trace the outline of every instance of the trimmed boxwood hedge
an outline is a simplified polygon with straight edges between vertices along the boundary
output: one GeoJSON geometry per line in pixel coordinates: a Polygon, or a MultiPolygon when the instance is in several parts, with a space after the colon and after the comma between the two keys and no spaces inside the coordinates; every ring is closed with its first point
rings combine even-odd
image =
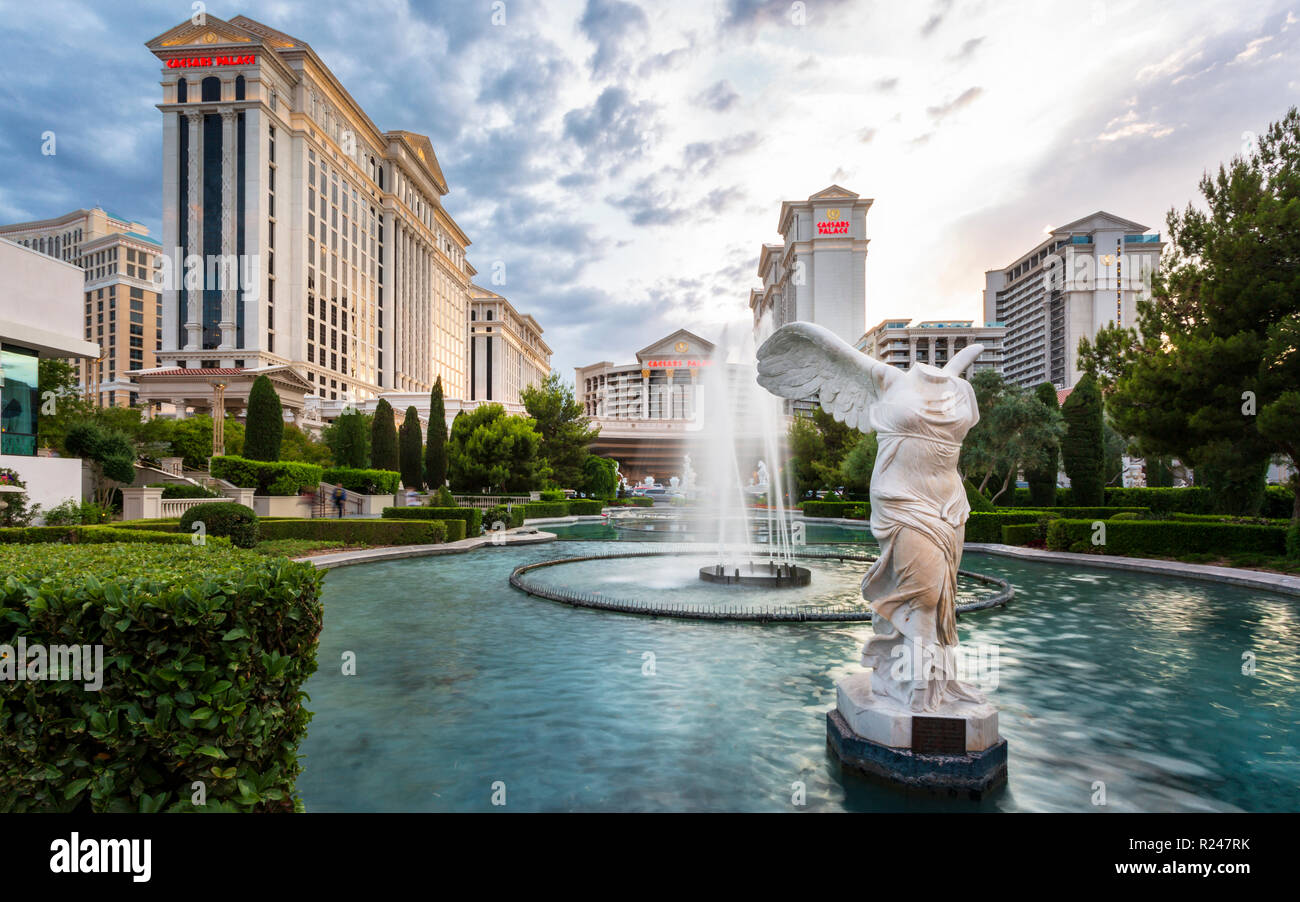
{"type": "Polygon", "coordinates": [[[641,507],[654,507],[654,499],[642,496],[629,496],[627,497],[612,499],[606,502],[607,506],[628,507],[634,506],[641,507]]]}
{"type": "Polygon", "coordinates": [[[321,481],[331,484],[340,485],[349,491],[361,494],[395,494],[400,487],[401,477],[399,472],[388,470],[341,467],[334,467],[323,470],[321,481]]]}
{"type": "Polygon", "coordinates": [[[567,502],[568,513],[571,515],[600,515],[603,511],[605,504],[602,500],[596,499],[578,499],[574,498],[567,502]]]}
{"type": "Polygon", "coordinates": [[[569,515],[569,504],[565,502],[536,501],[523,504],[525,519],[531,519],[552,518],[565,517],[569,515]]]}
{"type": "Polygon", "coordinates": [[[1040,509],[1028,508],[1016,508],[1015,512],[1035,512],[1060,518],[1076,518],[1105,519],[1123,513],[1131,513],[1143,516],[1151,516],[1150,508],[1140,507],[1072,507],[1066,506],[1040,509]]]}
{"type": "Polygon", "coordinates": [[[870,504],[865,502],[809,500],[802,503],[801,508],[805,517],[843,518],[852,519],[868,519],[870,515],[870,504]]]}
{"type": "MultiPolygon", "coordinates": [[[[414,506],[416,507],[384,507],[381,516],[385,519],[433,520],[462,520],[465,524],[465,533],[458,538],[479,536],[481,532],[482,520],[482,511],[475,508],[414,506]]],[[[452,538],[449,532],[448,541],[456,541],[452,538]]]]}
{"type": "Polygon", "coordinates": [[[1001,529],[1001,540],[1002,544],[1021,546],[1043,541],[1045,534],[1045,527],[1043,523],[1035,522],[1036,523],[1012,524],[1004,525],[1001,529]]]}
{"type": "Polygon", "coordinates": [[[449,528],[456,533],[463,533],[464,521],[418,520],[394,520],[351,518],[337,519],[318,518],[314,519],[288,519],[260,522],[262,540],[297,539],[339,541],[351,544],[384,545],[436,544],[446,541],[449,528]]]}
{"type": "Polygon", "coordinates": [[[517,504],[512,507],[504,505],[497,505],[484,511],[483,518],[483,525],[485,530],[491,530],[496,522],[504,523],[506,528],[516,528],[522,526],[525,518],[524,508],[522,504],[517,504]]]}
{"type": "Polygon", "coordinates": [[[298,807],[294,784],[301,769],[298,748],[311,718],[302,686],[316,668],[317,645],[322,623],[321,574],[311,565],[225,547],[217,551],[211,542],[204,548],[117,544],[102,546],[0,546],[0,644],[15,646],[20,635],[28,645],[103,645],[103,684],[99,691],[86,691],[84,681],[57,679],[14,681],[0,697],[0,812],[289,812],[298,807]],[[191,802],[197,782],[203,783],[207,804],[200,809],[191,802]]]}
{"type": "Polygon", "coordinates": [[[244,548],[253,548],[259,540],[259,524],[257,515],[252,509],[234,502],[225,501],[200,504],[184,510],[179,519],[179,532],[187,534],[193,533],[193,524],[202,522],[204,533],[209,536],[228,536],[234,545],[244,548]]]}
{"type": "MultiPolygon", "coordinates": [[[[174,530],[168,531],[155,526],[148,528],[129,527],[126,523],[115,526],[95,525],[77,526],[9,527],[0,529],[0,544],[42,544],[51,543],[74,544],[134,543],[155,544],[192,545],[192,538],[188,535],[180,535],[174,530]]],[[[210,537],[209,543],[229,547],[230,540],[223,537],[210,537]]]]}
{"type": "Polygon", "coordinates": [[[996,512],[972,512],[965,526],[964,540],[968,542],[989,543],[1000,543],[1002,539],[1002,528],[1007,525],[1030,524],[1037,524],[1043,514],[1038,512],[1000,511],[996,512]]]}
{"type": "Polygon", "coordinates": [[[214,456],[210,462],[210,472],[213,477],[226,480],[236,486],[255,489],[259,495],[288,496],[296,495],[307,489],[313,489],[321,483],[323,470],[320,466],[305,463],[281,461],[277,462],[256,461],[234,456],[214,456]]]}
{"type": "MultiPolygon", "coordinates": [[[[1149,508],[1154,514],[1161,515],[1172,513],[1213,514],[1213,495],[1210,489],[1202,486],[1175,488],[1137,487],[1132,488],[1112,487],[1105,490],[1105,504],[1109,506],[1130,507],[1136,506],[1149,508]]],[[[1291,518],[1294,496],[1287,486],[1267,486],[1260,514],[1266,518],[1291,518]]],[[[1018,508],[1032,506],[1028,489],[1016,489],[1013,499],[1008,497],[1006,492],[998,501],[1018,508]]],[[[1056,505],[1068,506],[1073,502],[1070,488],[1057,488],[1056,505]]]]}
{"type": "Polygon", "coordinates": [[[221,494],[202,485],[167,483],[155,483],[148,486],[163,489],[161,497],[167,499],[220,498],[221,494]]]}
{"type": "Polygon", "coordinates": [[[1051,522],[1047,534],[1048,549],[1114,555],[1175,557],[1185,554],[1218,553],[1250,553],[1281,556],[1285,548],[1286,527],[1208,522],[1104,520],[1106,545],[1092,545],[1093,520],[1059,519],[1051,522]]]}

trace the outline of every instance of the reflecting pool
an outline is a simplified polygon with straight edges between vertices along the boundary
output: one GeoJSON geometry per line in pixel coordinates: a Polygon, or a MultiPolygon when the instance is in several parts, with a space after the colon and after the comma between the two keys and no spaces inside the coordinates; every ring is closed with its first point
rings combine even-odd
{"type": "MultiPolygon", "coordinates": [[[[1296,599],[1230,586],[965,554],[963,568],[1010,579],[1018,594],[1008,607],[961,616],[961,642],[996,653],[990,699],[1001,708],[1001,732],[1010,742],[1010,780],[1006,790],[980,803],[909,796],[842,773],[825,748],[825,713],[834,703],[835,681],[855,669],[868,623],[745,624],[671,620],[578,609],[522,594],[506,584],[511,569],[527,561],[655,547],[599,524],[559,528],[567,538],[555,543],[340,568],[327,574],[319,672],[306,684],[315,716],[302,748],[305,769],[297,784],[309,811],[492,811],[493,783],[503,782],[510,811],[867,811],[924,810],[1091,811],[1097,781],[1102,781],[1109,811],[1300,810],[1300,629],[1296,599]],[[342,655],[356,653],[356,675],[342,676],[342,655]],[[797,783],[806,788],[806,806],[792,804],[797,783]],[[1255,675],[1243,674],[1243,655],[1253,655],[1255,675]]],[[[869,532],[810,523],[808,541],[852,543],[852,551],[869,551],[869,532]]]]}

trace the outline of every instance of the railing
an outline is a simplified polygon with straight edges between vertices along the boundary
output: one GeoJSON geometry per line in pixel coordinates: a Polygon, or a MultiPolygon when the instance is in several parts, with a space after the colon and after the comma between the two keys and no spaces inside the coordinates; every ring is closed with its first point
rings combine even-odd
{"type": "Polygon", "coordinates": [[[484,509],[488,509],[499,505],[507,506],[539,500],[541,493],[534,492],[527,494],[505,495],[482,495],[464,494],[452,495],[458,506],[484,509]]]}
{"type": "Polygon", "coordinates": [[[198,505],[220,500],[216,498],[179,498],[169,499],[163,498],[161,502],[161,516],[165,518],[178,518],[188,509],[198,505]]]}
{"type": "MultiPolygon", "coordinates": [[[[337,511],[333,497],[336,486],[323,482],[318,485],[316,496],[316,503],[313,507],[314,516],[327,516],[336,515],[337,511]]],[[[344,489],[345,496],[344,501],[345,513],[359,515],[363,512],[364,502],[364,495],[344,489]]]]}

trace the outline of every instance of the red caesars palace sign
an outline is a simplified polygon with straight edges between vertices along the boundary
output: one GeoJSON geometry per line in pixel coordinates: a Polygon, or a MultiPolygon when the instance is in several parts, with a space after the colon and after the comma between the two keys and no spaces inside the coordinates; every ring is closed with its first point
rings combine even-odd
{"type": "Polygon", "coordinates": [[[818,235],[827,235],[848,234],[850,222],[849,220],[840,218],[840,211],[837,209],[826,209],[826,221],[817,223],[818,235]]]}
{"type": "Polygon", "coordinates": [[[645,366],[649,368],[659,369],[678,368],[693,368],[712,365],[710,360],[696,360],[688,359],[686,360],[649,360],[645,362],[645,366]]]}
{"type": "Polygon", "coordinates": [[[225,66],[240,66],[251,65],[255,63],[255,55],[242,55],[240,56],[226,56],[204,57],[178,58],[167,60],[166,64],[167,68],[187,68],[225,66]]]}

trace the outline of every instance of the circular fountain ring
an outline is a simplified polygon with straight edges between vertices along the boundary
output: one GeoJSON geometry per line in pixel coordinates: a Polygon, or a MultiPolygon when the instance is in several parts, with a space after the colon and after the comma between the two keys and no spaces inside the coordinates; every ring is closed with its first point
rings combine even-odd
{"type": "MultiPolygon", "coordinates": [[[[540,584],[528,578],[531,572],[548,567],[588,561],[654,557],[713,556],[717,550],[688,546],[651,551],[625,552],[562,558],[520,565],[513,570],[509,578],[510,585],[529,595],[544,598],[577,607],[633,614],[700,620],[756,622],[870,622],[871,610],[862,607],[823,609],[791,606],[774,608],[708,607],[618,599],[596,593],[581,592],[540,584]]],[[[1007,580],[962,569],[958,574],[981,584],[996,587],[996,591],[982,597],[959,592],[957,614],[1006,605],[1014,596],[1014,590],[1007,580]]],[[[857,552],[805,551],[795,551],[792,556],[801,559],[874,562],[878,556],[857,552]]]]}

